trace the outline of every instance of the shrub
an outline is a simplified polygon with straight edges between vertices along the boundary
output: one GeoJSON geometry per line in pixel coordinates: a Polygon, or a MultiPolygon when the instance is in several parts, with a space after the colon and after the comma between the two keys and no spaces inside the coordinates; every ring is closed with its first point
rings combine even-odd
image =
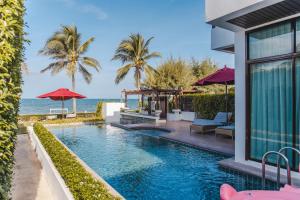
{"type": "MultiPolygon", "coordinates": [[[[225,112],[226,110],[226,103],[225,94],[195,94],[191,95],[186,95],[182,97],[185,98],[191,98],[194,111],[195,111],[198,117],[204,118],[213,119],[215,115],[219,112],[225,112]]],[[[234,113],[234,94],[230,93],[229,95],[228,93],[228,112],[230,112],[234,113]]]]}
{"type": "Polygon", "coordinates": [[[55,166],[76,200],[98,200],[121,199],[118,197],[116,197],[109,193],[107,189],[104,184],[94,178],[77,160],[75,156],[70,153],[56,138],[53,134],[46,129],[41,123],[38,122],[34,124],[34,130],[39,139],[44,147],[51,158],[55,166]]]}
{"type": "Polygon", "coordinates": [[[25,11],[24,7],[23,0],[5,0],[0,2],[0,76],[0,200],[9,199],[9,192],[11,185],[11,179],[13,163],[13,153],[15,146],[17,127],[17,116],[19,108],[19,102],[21,90],[20,86],[22,82],[21,73],[21,64],[23,61],[23,50],[24,34],[23,29],[24,25],[23,16],[25,11]]]}
{"type": "Polygon", "coordinates": [[[102,111],[103,107],[103,101],[102,103],[101,101],[97,103],[96,113],[96,117],[97,117],[101,119],[103,119],[102,111]]]}

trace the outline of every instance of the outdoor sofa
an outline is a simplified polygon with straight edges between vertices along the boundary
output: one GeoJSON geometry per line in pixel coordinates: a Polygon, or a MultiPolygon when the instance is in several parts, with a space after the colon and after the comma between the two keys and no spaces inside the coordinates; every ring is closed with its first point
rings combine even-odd
{"type": "Polygon", "coordinates": [[[215,130],[215,134],[216,136],[219,135],[228,136],[232,138],[232,140],[234,139],[235,135],[235,125],[233,122],[232,124],[225,126],[221,126],[216,128],[215,130]]]}
{"type": "Polygon", "coordinates": [[[232,116],[232,113],[220,112],[219,111],[213,120],[205,119],[195,119],[190,126],[190,134],[191,134],[193,130],[197,132],[204,133],[214,131],[217,127],[221,126],[225,126],[232,116]],[[228,121],[227,119],[228,116],[228,121]]]}

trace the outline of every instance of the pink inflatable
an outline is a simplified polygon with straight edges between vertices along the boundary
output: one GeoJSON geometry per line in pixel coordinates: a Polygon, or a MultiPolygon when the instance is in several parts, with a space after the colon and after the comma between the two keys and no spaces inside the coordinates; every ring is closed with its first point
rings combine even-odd
{"type": "Polygon", "coordinates": [[[300,189],[291,186],[285,185],[285,187],[280,189],[280,191],[272,191],[262,190],[244,191],[238,192],[231,186],[227,184],[223,184],[220,189],[220,199],[223,200],[300,200],[300,189]]]}

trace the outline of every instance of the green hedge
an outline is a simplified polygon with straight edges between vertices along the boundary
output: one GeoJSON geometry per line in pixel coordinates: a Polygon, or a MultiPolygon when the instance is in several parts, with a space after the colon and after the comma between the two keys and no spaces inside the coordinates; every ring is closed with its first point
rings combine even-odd
{"type": "Polygon", "coordinates": [[[17,116],[19,108],[19,102],[21,91],[20,87],[22,82],[21,73],[21,65],[23,61],[24,39],[24,33],[23,29],[24,25],[23,17],[25,12],[23,0],[2,0],[0,3],[0,200],[9,199],[9,193],[11,185],[11,179],[13,163],[13,154],[15,146],[17,127],[17,116]]]}
{"type": "Polygon", "coordinates": [[[105,185],[98,180],[94,179],[92,175],[88,172],[66,148],[56,139],[54,135],[50,132],[40,123],[34,123],[34,130],[36,134],[39,138],[41,142],[51,158],[56,168],[64,180],[76,200],[99,200],[120,199],[119,197],[115,197],[106,189],[105,185]]]}
{"type": "MultiPolygon", "coordinates": [[[[202,118],[213,119],[215,115],[219,112],[225,112],[226,110],[226,105],[225,94],[200,94],[202,95],[196,94],[192,94],[194,95],[186,95],[182,98],[190,98],[192,102],[193,108],[193,109],[197,114],[197,116],[202,118]]],[[[234,95],[235,94],[232,93],[228,94],[228,111],[234,113],[234,104],[235,106],[234,99],[234,95]]]]}
{"type": "Polygon", "coordinates": [[[103,105],[104,103],[100,101],[100,102],[97,103],[96,113],[96,117],[103,119],[102,108],[103,110],[103,105]]]}
{"type": "MultiPolygon", "coordinates": [[[[48,114],[27,114],[23,115],[19,115],[18,118],[21,121],[25,121],[23,122],[30,121],[37,121],[46,120],[46,117],[50,115],[48,114]]],[[[96,117],[96,113],[94,112],[88,112],[86,113],[76,113],[76,118],[92,118],[96,117]]]]}

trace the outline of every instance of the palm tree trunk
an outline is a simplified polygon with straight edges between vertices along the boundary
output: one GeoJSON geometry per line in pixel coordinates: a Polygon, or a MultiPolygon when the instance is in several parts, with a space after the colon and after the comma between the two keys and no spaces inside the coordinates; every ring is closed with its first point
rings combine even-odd
{"type": "MultiPolygon", "coordinates": [[[[140,86],[140,77],[137,81],[136,86],[137,84],[137,88],[140,92],[141,87],[140,86]]],[[[139,103],[138,107],[140,107],[141,100],[141,96],[142,95],[138,94],[138,105],[139,103]]]]}
{"type": "MultiPolygon", "coordinates": [[[[72,74],[72,89],[74,93],[75,91],[75,74],[72,74]]],[[[76,98],[73,98],[73,113],[77,114],[75,113],[77,112],[76,105],[76,98]]]]}

